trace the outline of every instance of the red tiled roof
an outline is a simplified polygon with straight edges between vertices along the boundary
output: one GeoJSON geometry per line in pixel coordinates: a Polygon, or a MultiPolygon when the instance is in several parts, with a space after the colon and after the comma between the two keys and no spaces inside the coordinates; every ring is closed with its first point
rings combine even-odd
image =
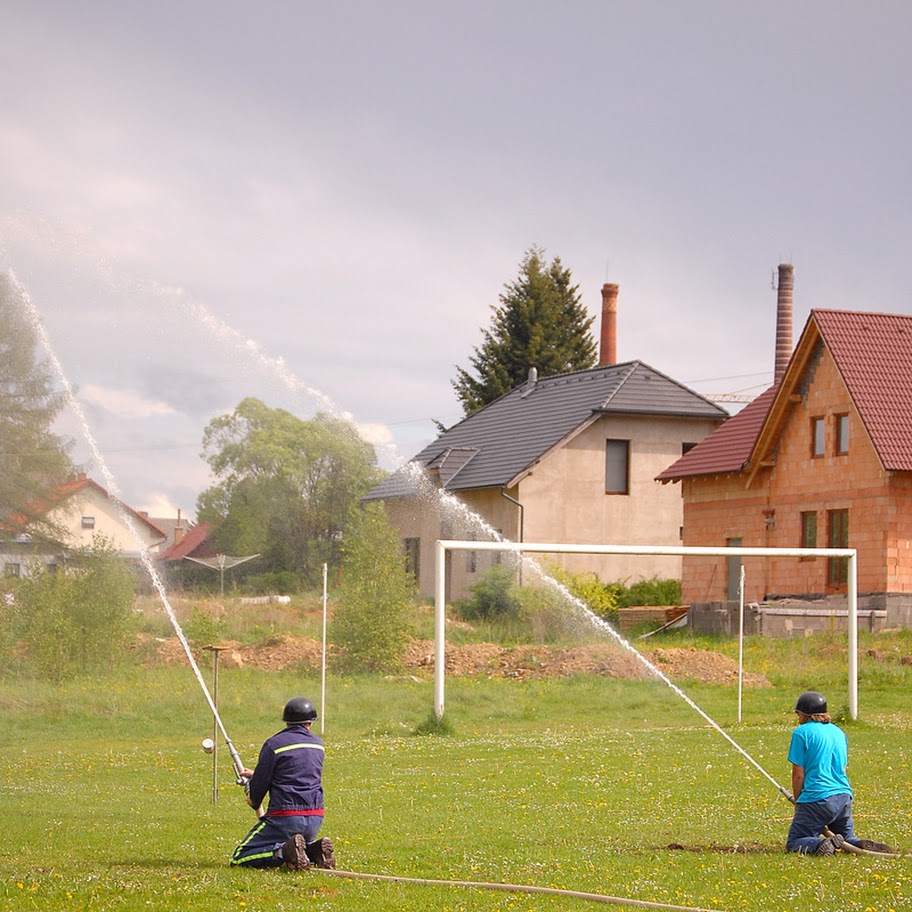
{"type": "Polygon", "coordinates": [[[778,386],[774,385],[721,425],[669,467],[656,477],[659,481],[670,481],[693,476],[723,474],[740,471],[747,462],[774,399],[778,386]]]}
{"type": "Polygon", "coordinates": [[[885,470],[912,471],[912,316],[906,315],[827,310],[813,310],[811,313],[846,385],[885,470]]]}
{"type": "Polygon", "coordinates": [[[178,561],[199,550],[195,556],[204,557],[214,556],[215,550],[206,540],[213,528],[212,524],[202,523],[190,528],[179,543],[173,545],[163,553],[157,556],[157,560],[178,561]]]}

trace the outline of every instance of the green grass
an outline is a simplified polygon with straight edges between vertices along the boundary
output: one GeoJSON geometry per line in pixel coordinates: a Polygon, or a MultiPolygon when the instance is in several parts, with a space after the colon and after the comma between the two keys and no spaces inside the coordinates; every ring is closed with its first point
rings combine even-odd
{"type": "MultiPolygon", "coordinates": [[[[769,781],[663,683],[586,677],[530,682],[447,679],[445,731],[424,736],[433,702],[433,681],[329,678],[325,721],[327,816],[323,834],[333,837],[341,869],[406,877],[539,885],[680,906],[764,912],[805,908],[898,910],[912,907],[912,861],[838,856],[832,859],[800,858],[782,852],[791,809],[769,781]]],[[[75,681],[60,687],[27,680],[0,680],[0,910],[296,910],[302,907],[342,910],[559,910],[593,905],[569,898],[401,883],[351,881],[315,872],[244,871],[228,868],[227,858],[254,819],[233,779],[227,751],[220,749],[220,800],[212,804],[212,760],[199,746],[213,728],[199,685],[188,668],[126,669],[108,679],[75,681]]],[[[909,789],[912,749],[910,692],[912,638],[903,633],[862,640],[858,721],[847,723],[858,832],[911,849],[909,789]]],[[[748,640],[744,666],[765,673],[774,686],[743,691],[743,722],[738,725],[735,688],[687,685],[686,693],[777,782],[788,786],[787,748],[796,693],[812,684],[825,692],[836,709],[847,704],[845,642],[836,637],[799,642],[748,640]]],[[[220,677],[220,712],[243,761],[253,764],[261,741],[282,725],[276,720],[287,696],[302,692],[319,699],[318,679],[224,668],[220,677]]],[[[651,645],[711,647],[736,656],[737,643],[678,635],[645,641],[651,645]]]]}

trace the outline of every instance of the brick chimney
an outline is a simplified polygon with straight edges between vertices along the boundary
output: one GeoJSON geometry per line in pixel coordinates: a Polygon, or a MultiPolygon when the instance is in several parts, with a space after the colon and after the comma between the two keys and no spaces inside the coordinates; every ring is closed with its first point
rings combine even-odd
{"type": "Polygon", "coordinates": [[[178,508],[177,515],[177,521],[174,528],[174,545],[180,544],[183,541],[186,531],[182,523],[181,514],[181,510],[178,508]]]}
{"type": "Polygon", "coordinates": [[[617,361],[617,308],[618,284],[607,283],[602,286],[602,306],[599,366],[614,365],[617,361]]]}
{"type": "Polygon", "coordinates": [[[778,382],[783,377],[793,350],[792,327],[793,286],[794,282],[794,268],[792,264],[780,264],[778,268],[778,285],[777,308],[775,362],[774,381],[778,382]]]}

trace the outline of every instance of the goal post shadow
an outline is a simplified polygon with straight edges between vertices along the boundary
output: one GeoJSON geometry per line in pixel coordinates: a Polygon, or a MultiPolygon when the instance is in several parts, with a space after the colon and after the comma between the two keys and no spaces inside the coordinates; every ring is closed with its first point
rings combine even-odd
{"type": "Polygon", "coordinates": [[[858,682],[857,577],[857,549],[837,548],[800,548],[720,547],[570,544],[529,542],[449,540],[436,540],[435,565],[435,595],[434,712],[438,720],[443,719],[445,695],[446,551],[503,551],[517,553],[521,561],[524,553],[649,555],[656,556],[788,557],[803,558],[812,557],[847,558],[848,688],[849,713],[852,719],[857,719],[858,682]]]}

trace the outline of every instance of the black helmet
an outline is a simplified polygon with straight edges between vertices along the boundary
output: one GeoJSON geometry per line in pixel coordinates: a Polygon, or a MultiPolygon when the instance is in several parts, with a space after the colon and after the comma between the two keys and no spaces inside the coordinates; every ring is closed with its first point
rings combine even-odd
{"type": "Polygon", "coordinates": [[[808,716],[827,712],[827,703],[825,698],[821,693],[814,691],[808,691],[801,694],[797,700],[795,705],[794,710],[808,716]]]}
{"type": "Polygon", "coordinates": [[[314,722],[317,718],[317,712],[312,702],[308,699],[304,697],[296,697],[289,700],[284,707],[283,716],[283,721],[288,722],[314,722]]]}

